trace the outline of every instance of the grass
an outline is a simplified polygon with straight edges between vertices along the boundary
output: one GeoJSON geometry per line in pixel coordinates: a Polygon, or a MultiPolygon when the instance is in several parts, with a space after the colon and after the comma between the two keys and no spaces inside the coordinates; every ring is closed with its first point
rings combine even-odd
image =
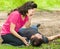
{"type": "MultiPolygon", "coordinates": [[[[56,9],[59,10],[60,8],[60,0],[32,0],[37,3],[39,9],[42,10],[52,10],[56,9]]],[[[22,5],[26,2],[30,0],[17,0],[19,1],[15,0],[0,0],[0,11],[8,11],[21,6],[22,5]]]]}
{"type": "Polygon", "coordinates": [[[48,10],[46,9],[51,10],[59,10],[60,8],[60,0],[33,0],[37,3],[38,7],[38,8],[43,9],[45,9],[48,10]]]}
{"type": "Polygon", "coordinates": [[[14,46],[6,44],[4,44],[0,45],[0,49],[60,49],[60,39],[58,39],[54,41],[47,44],[43,44],[39,47],[27,46],[29,47],[25,46],[14,46]]]}
{"type": "MultiPolygon", "coordinates": [[[[0,45],[0,49],[60,49],[60,39],[58,39],[54,41],[49,43],[50,44],[41,44],[43,45],[39,47],[27,46],[29,47],[23,46],[13,46],[6,44],[4,44],[0,45]]],[[[18,0],[20,1],[14,0],[0,0],[0,11],[8,11],[20,6],[26,2],[27,1],[29,0],[18,0]]],[[[60,0],[33,0],[38,4],[38,8],[43,10],[44,9],[48,9],[46,10],[51,9],[60,9],[60,0]]]]}
{"type": "Polygon", "coordinates": [[[16,8],[21,6],[22,5],[29,0],[18,0],[20,1],[14,0],[0,0],[0,11],[9,11],[16,8]]]}

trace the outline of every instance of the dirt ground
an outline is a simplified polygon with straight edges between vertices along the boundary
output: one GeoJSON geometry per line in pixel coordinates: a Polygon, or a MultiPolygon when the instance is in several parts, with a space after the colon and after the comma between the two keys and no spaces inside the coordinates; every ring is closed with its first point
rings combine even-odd
{"type": "Polygon", "coordinates": [[[37,11],[32,19],[32,24],[35,24],[40,23],[42,25],[39,27],[39,31],[43,34],[47,36],[55,35],[56,34],[60,34],[60,12],[58,11],[46,12],[48,11],[39,11],[38,13],[37,11]]]}
{"type": "MultiPolygon", "coordinates": [[[[35,12],[35,14],[33,16],[32,20],[32,24],[36,24],[40,23],[41,25],[39,28],[39,32],[40,32],[44,35],[49,36],[57,34],[60,34],[60,11],[46,12],[48,11],[39,11],[35,12]]],[[[0,30],[3,23],[4,23],[7,17],[7,13],[9,12],[0,12],[0,30]]]]}

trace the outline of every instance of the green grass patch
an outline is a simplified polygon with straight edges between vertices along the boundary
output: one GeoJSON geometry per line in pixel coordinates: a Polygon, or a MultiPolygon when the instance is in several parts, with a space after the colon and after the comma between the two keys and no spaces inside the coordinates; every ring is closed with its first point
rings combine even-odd
{"type": "Polygon", "coordinates": [[[60,49],[60,39],[58,39],[54,41],[47,44],[43,44],[39,47],[27,46],[29,47],[25,46],[14,46],[6,44],[4,44],[0,45],[0,49],[60,49]]]}
{"type": "Polygon", "coordinates": [[[0,0],[0,11],[9,11],[16,8],[21,6],[22,5],[29,0],[0,0]]]}
{"type": "MultiPolygon", "coordinates": [[[[59,10],[60,8],[60,0],[33,0],[33,1],[37,3],[38,7],[38,9],[43,10],[59,10]]],[[[0,11],[9,11],[18,7],[24,4],[25,2],[30,1],[32,0],[1,0],[0,1],[0,11]]]]}

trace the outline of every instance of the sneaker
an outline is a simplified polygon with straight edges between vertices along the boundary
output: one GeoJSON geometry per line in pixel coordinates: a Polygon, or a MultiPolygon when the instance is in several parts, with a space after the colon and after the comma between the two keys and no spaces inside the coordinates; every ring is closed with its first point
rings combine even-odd
{"type": "Polygon", "coordinates": [[[40,27],[41,24],[37,24],[37,27],[40,27]]]}

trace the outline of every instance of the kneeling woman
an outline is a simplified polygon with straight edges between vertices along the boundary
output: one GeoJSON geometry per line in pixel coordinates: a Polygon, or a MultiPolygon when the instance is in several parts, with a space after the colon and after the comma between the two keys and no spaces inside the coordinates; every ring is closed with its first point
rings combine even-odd
{"type": "Polygon", "coordinates": [[[1,34],[3,41],[2,43],[7,43],[12,45],[19,46],[25,44],[23,45],[29,46],[29,44],[26,39],[26,38],[21,36],[18,32],[18,30],[24,26],[25,25],[27,27],[31,26],[30,25],[30,19],[32,18],[30,18],[33,14],[36,8],[37,8],[37,4],[32,1],[29,1],[27,2],[22,6],[18,8],[13,10],[14,11],[10,12],[6,21],[3,25],[2,27],[1,34]]]}

